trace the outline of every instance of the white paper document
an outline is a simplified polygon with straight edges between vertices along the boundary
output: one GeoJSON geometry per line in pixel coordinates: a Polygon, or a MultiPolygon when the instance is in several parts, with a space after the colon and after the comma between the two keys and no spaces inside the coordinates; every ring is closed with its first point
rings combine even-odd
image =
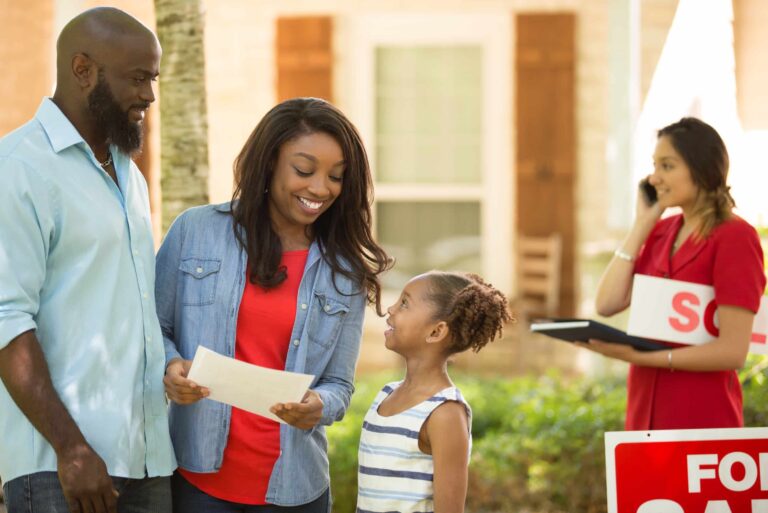
{"type": "Polygon", "coordinates": [[[251,364],[221,355],[202,346],[198,346],[188,375],[189,379],[210,390],[208,398],[231,405],[282,423],[286,423],[268,410],[275,403],[300,402],[314,378],[313,375],[270,369],[251,364]]]}

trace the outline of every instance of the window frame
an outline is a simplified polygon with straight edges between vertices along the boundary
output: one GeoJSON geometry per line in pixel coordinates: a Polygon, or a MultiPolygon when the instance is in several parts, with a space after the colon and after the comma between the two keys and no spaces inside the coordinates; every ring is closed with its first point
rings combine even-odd
{"type": "MultiPolygon", "coordinates": [[[[382,46],[478,46],[481,50],[481,171],[479,184],[378,183],[374,169],[375,202],[415,201],[420,202],[450,201],[461,202],[478,202],[480,206],[481,271],[485,278],[507,293],[512,292],[513,276],[512,238],[515,221],[512,203],[514,197],[512,100],[514,96],[512,85],[513,66],[511,13],[504,11],[420,13],[384,12],[360,14],[338,20],[337,48],[345,48],[344,57],[339,59],[334,87],[345,101],[341,106],[353,118],[366,144],[370,161],[376,167],[376,75],[376,48],[382,46]]],[[[374,205],[374,232],[376,228],[376,205],[374,205]]]]}

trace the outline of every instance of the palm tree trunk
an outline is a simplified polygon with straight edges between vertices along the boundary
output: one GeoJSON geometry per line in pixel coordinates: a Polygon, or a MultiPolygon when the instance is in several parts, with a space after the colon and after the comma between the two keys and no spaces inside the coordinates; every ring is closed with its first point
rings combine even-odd
{"type": "Polygon", "coordinates": [[[162,200],[162,229],[164,233],[179,213],[190,207],[208,202],[208,130],[205,79],[204,44],[204,18],[201,0],[155,0],[157,32],[163,50],[160,79],[161,180],[162,200]]]}

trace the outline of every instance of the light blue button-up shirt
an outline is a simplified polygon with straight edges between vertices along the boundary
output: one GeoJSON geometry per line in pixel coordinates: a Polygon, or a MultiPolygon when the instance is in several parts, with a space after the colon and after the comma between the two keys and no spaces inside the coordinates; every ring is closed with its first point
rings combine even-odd
{"type": "MultiPolygon", "coordinates": [[[[128,157],[111,147],[119,187],[100,167],[90,147],[56,105],[46,97],[32,120],[0,140],[0,349],[26,330],[36,330],[56,390],[90,445],[105,461],[110,475],[133,478],[168,475],[176,468],[168,430],[167,411],[162,381],[165,361],[163,341],[154,306],[154,255],[147,190],[143,177],[128,157]]],[[[0,477],[4,481],[39,471],[56,471],[57,463],[53,449],[17,407],[0,382],[0,477]]]]}

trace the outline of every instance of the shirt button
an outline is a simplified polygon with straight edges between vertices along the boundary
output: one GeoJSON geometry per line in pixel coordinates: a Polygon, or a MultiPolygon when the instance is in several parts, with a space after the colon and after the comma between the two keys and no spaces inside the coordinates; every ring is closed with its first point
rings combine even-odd
{"type": "Polygon", "coordinates": [[[298,346],[300,344],[300,340],[299,339],[295,339],[293,342],[294,346],[298,346]]]}
{"type": "Polygon", "coordinates": [[[138,250],[135,250],[134,248],[133,253],[134,255],[138,255],[138,250]]]}
{"type": "Polygon", "coordinates": [[[142,297],[146,299],[148,296],[149,295],[145,292],[146,293],[142,293],[142,297]]]}
{"type": "Polygon", "coordinates": [[[199,274],[203,272],[203,268],[201,267],[197,267],[196,270],[197,273],[199,274]]]}
{"type": "Polygon", "coordinates": [[[303,303],[301,305],[301,309],[304,310],[308,309],[307,308],[307,304],[303,303]]]}
{"type": "Polygon", "coordinates": [[[147,336],[147,341],[150,342],[152,341],[152,337],[151,336],[147,336]]]}

